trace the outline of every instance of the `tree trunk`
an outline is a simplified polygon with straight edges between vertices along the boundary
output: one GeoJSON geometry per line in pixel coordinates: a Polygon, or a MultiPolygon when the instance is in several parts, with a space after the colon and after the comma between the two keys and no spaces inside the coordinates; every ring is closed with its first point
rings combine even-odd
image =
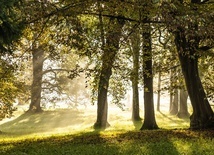
{"type": "Polygon", "coordinates": [[[185,89],[180,89],[180,96],[179,94],[180,98],[179,105],[179,110],[177,114],[178,117],[181,118],[188,118],[189,116],[187,104],[188,95],[187,91],[183,90],[185,89]]]}
{"type": "Polygon", "coordinates": [[[173,99],[170,111],[171,116],[172,115],[176,115],[178,112],[178,89],[176,88],[175,87],[173,95],[173,99]]]}
{"type": "Polygon", "coordinates": [[[139,121],[141,120],[139,112],[139,97],[138,84],[137,84],[134,82],[132,82],[133,95],[132,108],[132,121],[139,121]]]}
{"type": "Polygon", "coordinates": [[[97,119],[95,125],[94,123],[94,128],[97,129],[104,129],[109,126],[109,123],[107,121],[107,106],[108,108],[107,101],[107,96],[109,84],[109,80],[111,75],[112,75],[112,68],[115,58],[116,54],[119,49],[119,43],[121,35],[121,31],[124,24],[124,21],[114,20],[116,19],[110,19],[109,28],[107,33],[106,42],[106,43],[103,49],[102,62],[101,73],[100,73],[98,89],[97,111],[97,119]]]}
{"type": "Polygon", "coordinates": [[[143,28],[143,73],[144,91],[144,120],[141,130],[146,129],[158,129],[158,127],[156,123],[154,108],[153,88],[153,81],[152,62],[152,54],[151,35],[151,29],[150,24],[145,24],[143,28]]]}
{"type": "Polygon", "coordinates": [[[196,37],[193,43],[192,39],[189,43],[186,39],[184,32],[182,28],[180,28],[175,34],[175,42],[177,49],[178,55],[185,81],[187,89],[191,102],[193,109],[193,113],[190,117],[190,128],[193,129],[198,129],[209,128],[214,127],[214,115],[210,105],[208,101],[203,87],[199,76],[198,67],[198,58],[196,54],[195,49],[198,49],[199,41],[195,40],[197,39],[196,37]]]}
{"type": "Polygon", "coordinates": [[[159,67],[158,78],[158,88],[157,93],[158,91],[157,96],[157,111],[160,112],[160,102],[161,88],[161,76],[160,65],[159,63],[159,67]]]}
{"type": "Polygon", "coordinates": [[[139,31],[135,31],[137,32],[133,32],[133,34],[131,38],[132,48],[133,63],[133,67],[131,77],[133,97],[131,98],[133,99],[132,104],[132,121],[139,121],[141,120],[139,112],[139,92],[138,88],[139,78],[139,60],[140,44],[140,40],[139,31]]]}
{"type": "Polygon", "coordinates": [[[173,99],[174,95],[173,94],[174,87],[173,89],[173,70],[170,70],[170,84],[169,89],[170,97],[169,110],[169,114],[171,110],[172,109],[173,99]]]}
{"type": "MultiPolygon", "coordinates": [[[[177,89],[178,85],[178,71],[177,67],[173,67],[171,70],[170,75],[170,103],[169,114],[174,115],[176,115],[178,112],[178,87],[177,89]]],[[[175,55],[173,52],[172,59],[176,59],[175,55]]]]}
{"type": "Polygon", "coordinates": [[[44,54],[44,50],[40,47],[38,48],[33,49],[32,53],[33,59],[33,81],[31,87],[31,101],[28,112],[41,112],[42,110],[40,105],[41,99],[42,84],[43,68],[44,54]]]}

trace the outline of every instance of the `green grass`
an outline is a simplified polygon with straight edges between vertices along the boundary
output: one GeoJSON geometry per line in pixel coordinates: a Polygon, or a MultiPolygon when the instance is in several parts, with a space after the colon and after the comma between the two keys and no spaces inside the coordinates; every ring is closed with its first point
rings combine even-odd
{"type": "Polygon", "coordinates": [[[144,155],[178,155],[182,154],[191,155],[212,155],[214,151],[214,132],[210,130],[204,131],[192,131],[188,130],[189,121],[176,118],[176,117],[161,113],[156,113],[157,117],[157,122],[160,128],[162,129],[150,131],[148,130],[138,131],[142,124],[141,122],[133,124],[130,118],[130,111],[122,111],[115,109],[109,111],[109,122],[112,126],[104,131],[97,131],[93,130],[92,126],[95,121],[96,115],[96,109],[91,109],[86,111],[84,110],[77,111],[73,110],[68,110],[46,111],[42,113],[33,115],[27,114],[23,114],[17,117],[2,123],[0,126],[1,133],[0,134],[0,155],[144,155]]]}
{"type": "Polygon", "coordinates": [[[118,132],[115,133],[111,131],[103,132],[89,132],[78,134],[73,135],[55,136],[43,138],[42,137],[38,138],[17,141],[13,141],[1,142],[0,147],[1,155],[21,155],[25,154],[34,155],[61,155],[65,154],[88,155],[130,155],[138,155],[144,154],[149,155],[177,155],[181,154],[194,155],[200,154],[203,155],[208,154],[212,155],[214,150],[213,146],[214,142],[213,137],[214,135],[212,131],[203,131],[197,132],[185,130],[157,130],[153,131],[140,131],[118,132]]]}

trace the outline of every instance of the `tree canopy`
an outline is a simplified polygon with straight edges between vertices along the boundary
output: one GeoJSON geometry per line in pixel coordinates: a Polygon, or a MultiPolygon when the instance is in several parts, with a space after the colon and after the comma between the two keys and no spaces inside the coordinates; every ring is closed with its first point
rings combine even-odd
{"type": "Polygon", "coordinates": [[[3,51],[7,50],[8,45],[12,43],[13,41],[18,39],[21,35],[21,33],[24,27],[24,20],[22,19],[21,12],[21,5],[22,5],[20,0],[12,0],[8,1],[6,0],[2,0],[0,3],[0,50],[3,51]]]}

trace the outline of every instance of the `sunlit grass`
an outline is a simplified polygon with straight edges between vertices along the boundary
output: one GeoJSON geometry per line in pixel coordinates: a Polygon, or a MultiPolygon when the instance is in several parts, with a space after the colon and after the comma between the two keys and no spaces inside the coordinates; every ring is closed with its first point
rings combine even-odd
{"type": "Polygon", "coordinates": [[[54,135],[64,135],[70,133],[75,134],[81,132],[93,130],[91,127],[93,121],[88,121],[91,120],[90,115],[85,117],[83,112],[69,109],[60,109],[62,110],[50,111],[45,111],[41,113],[35,114],[28,114],[24,113],[15,119],[11,121],[9,121],[1,125],[0,124],[0,129],[2,132],[0,135],[0,141],[2,140],[13,139],[13,140],[18,139],[23,139],[35,137],[39,138],[48,137],[54,135]]]}
{"type": "MultiPolygon", "coordinates": [[[[59,109],[55,111],[45,111],[41,113],[35,114],[17,113],[18,117],[3,123],[0,126],[0,130],[3,132],[0,135],[0,141],[3,139],[8,139],[32,137],[45,137],[53,135],[74,134],[93,131],[93,125],[96,119],[96,108],[97,107],[93,106],[87,109],[78,110],[66,109],[59,109]]],[[[143,120],[141,122],[137,122],[133,123],[131,120],[131,110],[127,110],[123,111],[116,107],[111,107],[109,111],[109,115],[108,120],[111,126],[104,131],[108,131],[121,132],[134,131],[134,130],[138,131],[142,125],[143,120]]],[[[183,129],[189,127],[189,119],[180,119],[175,116],[169,115],[168,112],[156,112],[156,121],[159,127],[165,129],[183,129]]],[[[141,117],[143,118],[143,111],[141,111],[141,117]]]]}
{"type": "MultiPolygon", "coordinates": [[[[17,113],[18,116],[4,122],[1,122],[0,129],[2,131],[0,134],[0,155],[57,155],[61,154],[88,155],[136,155],[140,155],[144,154],[149,155],[168,155],[166,154],[172,155],[185,154],[189,155],[196,154],[210,154],[214,151],[213,147],[214,143],[213,139],[214,135],[212,131],[201,131],[199,132],[187,130],[189,126],[189,119],[180,119],[175,116],[168,115],[168,111],[156,112],[156,119],[158,126],[162,129],[151,131],[147,130],[139,131],[140,127],[142,126],[142,122],[137,122],[133,123],[131,120],[131,110],[122,111],[118,108],[113,106],[109,108],[109,115],[108,120],[111,125],[110,127],[103,131],[95,130],[92,127],[96,119],[96,107],[93,106],[86,109],[77,110],[67,109],[59,109],[55,111],[44,111],[43,113],[35,114],[31,114],[17,113]]],[[[143,119],[143,111],[141,111],[141,116],[143,119]]]]}
{"type": "Polygon", "coordinates": [[[58,135],[42,138],[35,138],[27,139],[19,141],[9,141],[0,143],[0,147],[1,155],[20,155],[24,154],[47,155],[71,154],[80,155],[98,155],[102,154],[107,155],[143,155],[141,154],[150,155],[177,155],[181,154],[192,155],[192,154],[197,155],[202,154],[208,155],[212,155],[214,150],[213,146],[214,142],[212,139],[214,135],[212,131],[202,131],[176,130],[162,130],[148,131],[149,130],[141,131],[131,131],[125,132],[119,131],[115,132],[111,131],[98,131],[84,132],[76,134],[58,135]]]}

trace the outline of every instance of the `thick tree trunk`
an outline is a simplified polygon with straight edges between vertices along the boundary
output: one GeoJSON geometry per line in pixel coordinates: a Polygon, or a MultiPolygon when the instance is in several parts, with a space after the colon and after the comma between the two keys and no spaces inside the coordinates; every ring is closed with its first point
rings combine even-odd
{"type": "Polygon", "coordinates": [[[103,49],[102,62],[102,66],[100,75],[99,80],[98,92],[97,109],[97,119],[94,125],[94,128],[97,129],[104,129],[109,126],[109,123],[107,121],[107,111],[108,107],[107,102],[107,96],[109,84],[109,80],[111,75],[112,75],[112,69],[116,54],[119,49],[119,43],[121,35],[121,31],[124,24],[124,21],[114,20],[116,19],[110,19],[109,27],[109,31],[107,32],[106,43],[103,49]]]}
{"type": "Polygon", "coordinates": [[[180,61],[182,66],[182,70],[184,75],[187,88],[188,92],[193,108],[193,113],[190,118],[190,128],[194,129],[203,128],[207,128],[211,126],[213,126],[214,127],[213,117],[213,112],[209,103],[206,97],[200,78],[198,72],[198,65],[197,58],[191,59],[193,58],[187,58],[181,54],[179,54],[180,61]]]}
{"type": "Polygon", "coordinates": [[[94,123],[94,128],[97,129],[104,129],[108,126],[107,117],[107,106],[108,108],[107,101],[107,96],[109,84],[109,80],[112,73],[112,64],[113,64],[116,52],[117,51],[110,52],[112,51],[104,51],[103,59],[103,63],[101,72],[99,81],[98,92],[97,109],[97,120],[95,124],[94,123]]]}
{"type": "Polygon", "coordinates": [[[41,99],[42,84],[43,66],[44,56],[44,52],[42,48],[35,48],[37,49],[33,49],[32,53],[33,57],[33,81],[31,87],[31,101],[28,112],[41,112],[42,110],[40,105],[41,99]]]}
{"type": "Polygon", "coordinates": [[[184,76],[187,89],[191,102],[193,109],[193,113],[190,117],[190,128],[193,129],[198,129],[209,128],[214,127],[214,115],[210,105],[205,94],[204,89],[201,82],[198,71],[198,58],[195,54],[194,50],[198,48],[199,41],[189,42],[187,41],[184,32],[182,29],[175,33],[175,42],[177,49],[180,62],[182,70],[182,72],[184,76]]]}
{"type": "Polygon", "coordinates": [[[158,129],[158,127],[156,123],[154,108],[153,88],[153,81],[152,62],[152,57],[151,32],[151,28],[149,24],[147,25],[145,25],[143,29],[143,73],[144,91],[144,120],[141,130],[146,129],[158,129]]]}
{"type": "Polygon", "coordinates": [[[109,123],[107,121],[108,108],[107,95],[108,91],[109,79],[111,75],[111,70],[108,70],[108,73],[107,71],[103,69],[101,73],[98,92],[97,110],[97,120],[95,124],[94,123],[94,128],[97,129],[104,129],[109,126],[109,123]],[[106,76],[103,75],[105,74],[106,76]]]}
{"type": "Polygon", "coordinates": [[[188,118],[189,116],[187,104],[188,95],[187,91],[183,90],[185,89],[180,89],[180,96],[179,94],[180,98],[179,104],[180,102],[179,106],[179,110],[177,114],[178,117],[181,118],[188,118]]]}
{"type": "Polygon", "coordinates": [[[133,98],[132,105],[132,121],[139,121],[141,120],[139,112],[139,92],[138,88],[139,78],[139,60],[140,44],[140,40],[139,31],[135,31],[137,32],[134,32],[131,39],[132,47],[133,64],[132,75],[131,74],[132,89],[133,95],[132,100],[133,98]]]}

